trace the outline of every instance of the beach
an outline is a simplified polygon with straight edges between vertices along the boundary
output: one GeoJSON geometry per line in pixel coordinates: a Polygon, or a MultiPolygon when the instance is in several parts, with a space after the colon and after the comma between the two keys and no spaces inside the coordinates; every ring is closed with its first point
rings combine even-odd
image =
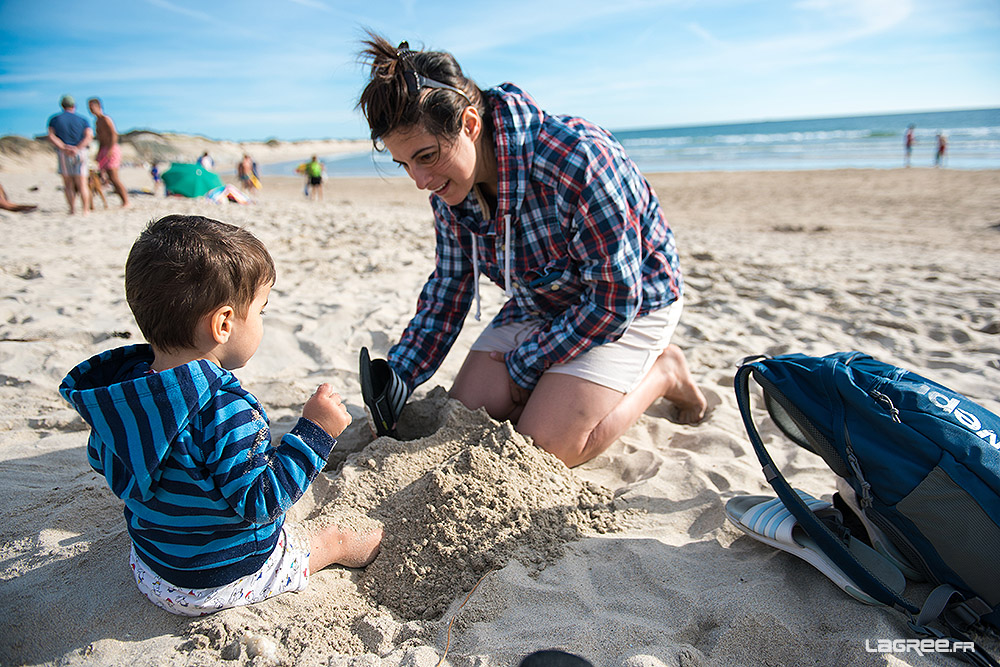
{"type": "MultiPolygon", "coordinates": [[[[364,418],[358,376],[358,349],[383,357],[407,324],[434,261],[433,222],[426,195],[402,178],[327,180],[322,202],[305,199],[300,178],[265,176],[255,204],[243,205],[141,194],[152,186],[146,169],[123,169],[133,207],[120,211],[113,193],[88,216],[68,216],[54,157],[10,156],[0,163],[0,182],[13,202],[39,204],[32,214],[0,213],[0,507],[0,665],[284,665],[405,666],[509,666],[536,649],[560,648],[583,656],[599,667],[746,665],[937,665],[951,659],[933,654],[876,652],[878,639],[912,639],[901,614],[857,603],[807,563],[744,536],[725,521],[724,503],[738,494],[772,494],[747,438],[732,388],[739,360],[752,355],[860,350],[958,390],[996,413],[1000,407],[1000,172],[929,169],[669,173],[648,175],[676,235],[685,283],[685,309],[675,336],[710,406],[699,425],[676,424],[670,405],[659,400],[607,452],[571,471],[504,424],[451,402],[446,393],[471,344],[504,302],[501,289],[482,281],[483,321],[471,317],[437,375],[416,391],[403,414],[399,439],[374,438],[364,418]],[[274,435],[289,431],[316,385],[330,381],[355,417],[321,475],[289,515],[296,524],[379,521],[387,532],[381,554],[366,571],[332,567],[311,575],[308,590],[195,620],[172,616],[143,599],[132,579],[121,503],[86,462],[87,427],[56,391],[64,375],[80,361],[112,347],[143,341],[124,299],[123,268],[131,244],[147,222],[170,213],[199,214],[247,227],[267,245],[278,267],[260,350],[237,377],[266,406],[274,435]]],[[[829,500],[836,487],[827,465],[766,426],[761,429],[770,452],[793,486],[829,500]]],[[[337,150],[319,144],[251,149],[262,165],[337,150]]],[[[926,587],[910,584],[911,599],[922,600],[926,587]]],[[[218,149],[229,160],[249,147],[218,149]]]]}

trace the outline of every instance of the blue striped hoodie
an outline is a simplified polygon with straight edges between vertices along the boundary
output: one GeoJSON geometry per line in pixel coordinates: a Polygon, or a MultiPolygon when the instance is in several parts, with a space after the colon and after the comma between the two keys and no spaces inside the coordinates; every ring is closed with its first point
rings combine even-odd
{"type": "Polygon", "coordinates": [[[223,585],[258,571],[275,547],[287,511],[322,469],[336,441],[312,421],[302,418],[277,446],[272,447],[266,414],[256,398],[229,372],[206,360],[195,361],[161,372],[149,371],[154,353],[149,345],[135,345],[107,351],[79,364],[64,378],[59,391],[92,428],[87,448],[90,465],[104,475],[112,491],[123,500],[128,530],[138,555],[152,570],[179,588],[207,588],[223,585]]]}

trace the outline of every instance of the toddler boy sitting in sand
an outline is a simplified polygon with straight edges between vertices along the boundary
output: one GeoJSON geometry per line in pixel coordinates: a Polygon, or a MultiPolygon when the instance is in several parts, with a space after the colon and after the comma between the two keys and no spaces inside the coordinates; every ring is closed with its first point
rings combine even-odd
{"type": "Polygon", "coordinates": [[[262,314],[275,278],[274,264],[264,245],[248,231],[200,216],[171,215],[151,223],[133,245],[126,265],[125,282],[127,301],[149,345],[135,345],[107,351],[80,364],[66,376],[59,390],[92,427],[87,450],[90,464],[104,475],[113,492],[125,502],[124,513],[132,544],[131,563],[139,589],[155,604],[175,614],[196,616],[305,588],[310,573],[334,563],[361,568],[375,559],[382,536],[380,528],[366,534],[331,526],[307,537],[284,524],[284,515],[322,469],[336,441],[352,419],[336,393],[324,382],[308,400],[297,425],[272,448],[266,414],[256,398],[242,387],[230,371],[244,366],[256,351],[263,334],[262,314]]]}

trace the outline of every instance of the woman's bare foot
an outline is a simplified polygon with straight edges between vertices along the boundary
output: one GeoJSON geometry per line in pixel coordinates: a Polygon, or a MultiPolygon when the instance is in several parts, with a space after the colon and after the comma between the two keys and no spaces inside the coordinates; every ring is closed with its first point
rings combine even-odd
{"type": "Polygon", "coordinates": [[[676,344],[670,344],[661,354],[656,363],[665,376],[666,388],[662,396],[678,408],[677,422],[684,424],[693,424],[701,421],[704,417],[707,407],[707,401],[703,394],[697,386],[687,364],[682,350],[676,344]]]}
{"type": "Polygon", "coordinates": [[[359,568],[367,566],[376,558],[382,541],[383,533],[381,526],[366,532],[360,532],[333,525],[323,529],[313,537],[311,545],[310,571],[316,572],[332,564],[337,564],[352,568],[359,568]]]}

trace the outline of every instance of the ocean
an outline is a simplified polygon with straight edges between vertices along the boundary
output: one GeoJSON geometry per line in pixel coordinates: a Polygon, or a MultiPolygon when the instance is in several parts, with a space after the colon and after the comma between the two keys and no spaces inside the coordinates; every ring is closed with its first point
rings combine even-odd
{"type": "MultiPolygon", "coordinates": [[[[904,167],[903,139],[907,125],[914,124],[916,141],[911,160],[913,167],[934,167],[938,133],[944,132],[948,146],[942,166],[953,169],[1000,169],[1000,109],[953,111],[759,122],[701,126],[670,127],[612,132],[645,173],[690,171],[803,170],[857,168],[890,169],[904,167]]],[[[322,157],[331,178],[366,176],[399,177],[406,175],[385,155],[369,150],[359,153],[322,157]]],[[[297,162],[267,166],[264,174],[285,175],[294,173],[297,162]]]]}

